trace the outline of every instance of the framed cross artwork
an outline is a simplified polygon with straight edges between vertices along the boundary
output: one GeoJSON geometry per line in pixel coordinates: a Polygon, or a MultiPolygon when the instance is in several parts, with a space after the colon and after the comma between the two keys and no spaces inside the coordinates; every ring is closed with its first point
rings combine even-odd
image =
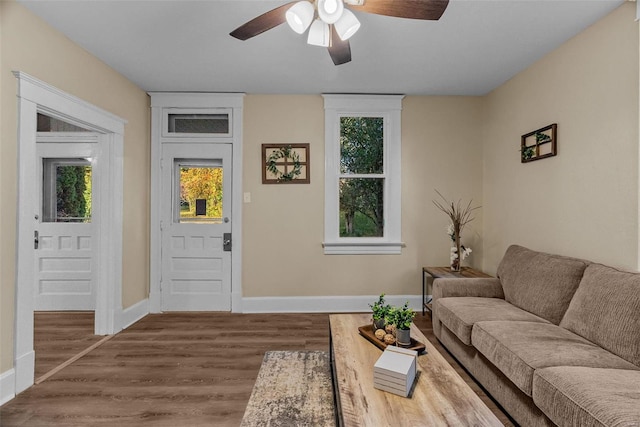
{"type": "Polygon", "coordinates": [[[310,171],[309,144],[262,144],[262,184],[306,184],[310,183],[310,171]]]}
{"type": "Polygon", "coordinates": [[[554,123],[521,136],[521,145],[520,149],[521,155],[521,163],[525,163],[550,157],[557,155],[557,124],[554,123]]]}

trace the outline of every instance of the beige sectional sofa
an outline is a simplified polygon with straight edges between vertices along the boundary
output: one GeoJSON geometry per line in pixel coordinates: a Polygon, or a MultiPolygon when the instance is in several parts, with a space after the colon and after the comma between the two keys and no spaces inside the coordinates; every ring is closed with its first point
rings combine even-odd
{"type": "Polygon", "coordinates": [[[640,273],[631,273],[583,260],[538,252],[516,245],[508,248],[498,268],[496,279],[436,279],[434,283],[433,326],[435,334],[442,343],[521,426],[597,426],[640,427],[640,273]]]}

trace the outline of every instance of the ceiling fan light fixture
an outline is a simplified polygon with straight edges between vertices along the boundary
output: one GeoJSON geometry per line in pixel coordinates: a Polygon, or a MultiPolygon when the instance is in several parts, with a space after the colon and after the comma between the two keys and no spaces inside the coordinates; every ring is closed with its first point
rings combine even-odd
{"type": "Polygon", "coordinates": [[[338,21],[334,25],[339,37],[344,41],[348,40],[351,37],[357,32],[361,25],[361,24],[354,14],[349,10],[345,9],[342,15],[338,21]]]}
{"type": "Polygon", "coordinates": [[[317,18],[311,25],[308,36],[307,44],[318,46],[324,47],[328,47],[329,45],[330,36],[329,25],[317,18]]]}
{"type": "Polygon", "coordinates": [[[304,33],[310,25],[313,20],[315,10],[312,4],[306,0],[302,0],[295,4],[287,10],[285,17],[288,24],[292,30],[299,34],[304,33]]]}
{"type": "Polygon", "coordinates": [[[332,24],[336,22],[342,16],[344,9],[344,5],[342,0],[318,0],[317,3],[318,15],[321,20],[328,24],[332,24]]]}

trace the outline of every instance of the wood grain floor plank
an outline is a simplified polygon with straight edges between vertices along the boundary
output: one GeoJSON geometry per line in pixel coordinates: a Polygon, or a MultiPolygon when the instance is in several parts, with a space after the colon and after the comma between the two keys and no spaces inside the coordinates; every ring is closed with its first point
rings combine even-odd
{"type": "MultiPolygon", "coordinates": [[[[166,313],[149,315],[42,383],[27,390],[0,408],[0,423],[3,427],[50,426],[172,426],[236,426],[240,424],[265,352],[272,350],[329,350],[329,323],[327,314],[241,314],[219,313],[166,313]]],[[[430,319],[417,316],[416,324],[472,388],[506,425],[512,425],[509,420],[442,348],[433,336],[430,319]]]]}
{"type": "Polygon", "coordinates": [[[61,364],[52,369],[43,375],[35,379],[35,385],[39,384],[45,381],[49,378],[65,368],[87,354],[92,351],[99,346],[113,337],[115,335],[110,335],[104,337],[99,341],[67,360],[61,364]]]}
{"type": "Polygon", "coordinates": [[[40,377],[103,338],[94,334],[94,313],[83,311],[78,312],[72,311],[64,312],[34,312],[34,334],[35,366],[35,379],[40,377]]]}

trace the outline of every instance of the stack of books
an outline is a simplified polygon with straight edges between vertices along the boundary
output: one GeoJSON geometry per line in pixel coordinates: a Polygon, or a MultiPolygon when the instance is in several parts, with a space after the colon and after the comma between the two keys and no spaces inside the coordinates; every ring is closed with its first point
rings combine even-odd
{"type": "Polygon", "coordinates": [[[383,353],[374,365],[374,387],[378,389],[405,397],[409,395],[411,389],[417,373],[417,352],[415,351],[393,346],[387,346],[383,353]]]}

